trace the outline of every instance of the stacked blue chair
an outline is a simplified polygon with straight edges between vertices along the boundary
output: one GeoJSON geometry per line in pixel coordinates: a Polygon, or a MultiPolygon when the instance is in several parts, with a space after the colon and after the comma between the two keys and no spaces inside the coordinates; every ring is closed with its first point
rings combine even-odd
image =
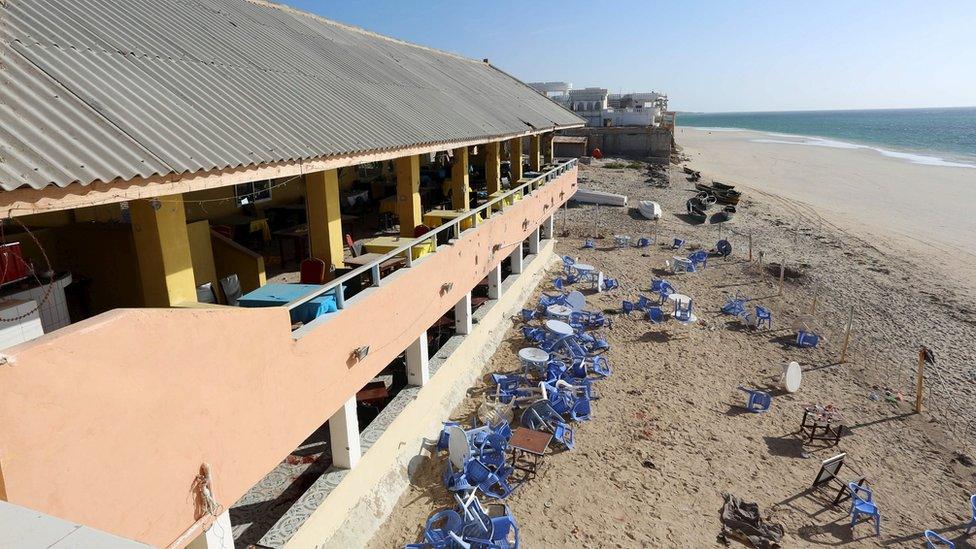
{"type": "Polygon", "coordinates": [[[703,268],[707,266],[708,252],[700,250],[692,253],[688,255],[688,259],[695,266],[701,265],[703,268]]]}

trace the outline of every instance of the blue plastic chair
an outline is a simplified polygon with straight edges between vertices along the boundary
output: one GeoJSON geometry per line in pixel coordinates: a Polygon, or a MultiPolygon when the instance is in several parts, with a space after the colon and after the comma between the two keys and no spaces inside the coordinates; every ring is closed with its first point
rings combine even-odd
{"type": "Polygon", "coordinates": [[[528,341],[534,343],[540,343],[545,339],[546,333],[544,328],[535,327],[529,326],[523,326],[522,331],[524,338],[528,341]]]}
{"type": "Polygon", "coordinates": [[[651,240],[645,237],[642,237],[637,240],[636,247],[641,248],[645,248],[651,245],[651,240]]]}
{"type": "Polygon", "coordinates": [[[772,398],[770,394],[766,392],[757,390],[749,389],[739,386],[738,389],[748,394],[748,399],[745,407],[749,411],[755,413],[760,413],[768,411],[771,405],[772,398]]]}
{"type": "Polygon", "coordinates": [[[581,248],[595,248],[595,241],[591,239],[586,239],[583,244],[581,248]]]}
{"type": "Polygon", "coordinates": [[[652,279],[650,289],[652,293],[659,293],[661,290],[663,284],[668,284],[668,281],[661,279],[652,279]]]}
{"type": "Polygon", "coordinates": [[[811,332],[799,331],[797,335],[796,342],[796,346],[804,348],[814,348],[818,345],[819,341],[819,336],[811,332]]]}
{"type": "Polygon", "coordinates": [[[635,308],[635,304],[632,302],[627,300],[623,300],[621,309],[622,313],[628,316],[633,312],[635,308]]]}
{"type": "Polygon", "coordinates": [[[552,433],[555,439],[571,450],[574,444],[574,435],[572,429],[567,426],[562,418],[552,407],[547,400],[540,400],[530,405],[524,410],[520,419],[522,425],[530,429],[538,431],[544,431],[552,433]]]}
{"type": "Polygon", "coordinates": [[[699,250],[692,253],[688,255],[688,259],[691,261],[694,266],[701,265],[703,268],[707,266],[707,260],[708,256],[707,252],[699,250]]]}
{"type": "Polygon", "coordinates": [[[615,289],[619,287],[619,283],[617,279],[611,278],[605,278],[603,287],[601,291],[609,291],[615,289]]]}
{"type": "Polygon", "coordinates": [[[875,528],[876,536],[880,536],[880,526],[881,520],[880,513],[876,505],[873,501],[873,494],[870,488],[852,482],[847,484],[850,492],[852,504],[850,513],[851,515],[851,528],[853,529],[859,517],[864,516],[875,521],[875,528]]]}
{"type": "Polygon", "coordinates": [[[737,295],[734,297],[728,298],[721,310],[722,313],[727,315],[738,316],[745,312],[745,300],[737,295]]]}
{"type": "Polygon", "coordinates": [[[564,286],[563,279],[561,278],[557,278],[553,280],[553,286],[558,290],[562,292],[564,290],[564,286]]]}
{"type": "Polygon", "coordinates": [[[756,306],[756,328],[759,329],[765,324],[767,329],[771,329],[771,324],[772,316],[771,311],[761,306],[756,306]]]}
{"type": "Polygon", "coordinates": [[[654,324],[658,324],[664,322],[664,316],[663,311],[660,307],[656,306],[652,306],[647,308],[647,319],[654,324]]]}
{"type": "Polygon", "coordinates": [[[594,356],[591,360],[591,368],[594,374],[596,374],[599,378],[604,379],[610,376],[612,372],[608,359],[604,356],[594,356]]]}
{"type": "Polygon", "coordinates": [[[563,265],[563,269],[566,274],[570,274],[573,270],[573,266],[575,265],[575,260],[568,255],[564,255],[562,258],[563,265]]]}
{"type": "Polygon", "coordinates": [[[638,295],[638,300],[636,304],[636,308],[645,312],[652,304],[651,300],[646,297],[642,295],[638,295]]]}
{"type": "Polygon", "coordinates": [[[674,238],[671,248],[673,250],[679,249],[683,247],[685,243],[684,239],[674,238]]]}
{"type": "Polygon", "coordinates": [[[926,542],[926,549],[935,549],[938,547],[947,547],[950,549],[955,549],[955,544],[946,538],[931,530],[925,530],[924,535],[926,542]]]}
{"type": "MultiPolygon", "coordinates": [[[[502,474],[491,471],[484,463],[477,459],[470,459],[465,466],[465,475],[468,481],[471,485],[476,486],[488,497],[499,499],[503,499],[509,495],[512,491],[512,487],[509,486],[502,474]]],[[[510,470],[506,471],[510,474],[510,470]]]]}
{"type": "Polygon", "coordinates": [[[539,313],[535,310],[522,308],[521,311],[521,317],[524,322],[528,322],[535,319],[539,313]]]}
{"type": "Polygon", "coordinates": [[[464,522],[459,514],[450,508],[437,512],[428,519],[425,526],[424,535],[425,542],[437,547],[452,547],[455,538],[451,536],[452,532],[455,536],[460,536],[464,522]]]}

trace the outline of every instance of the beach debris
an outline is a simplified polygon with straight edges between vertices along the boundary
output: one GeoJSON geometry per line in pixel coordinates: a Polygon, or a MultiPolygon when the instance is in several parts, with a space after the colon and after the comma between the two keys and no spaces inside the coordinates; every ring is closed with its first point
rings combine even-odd
{"type": "Polygon", "coordinates": [[[656,469],[656,466],[653,461],[649,460],[645,460],[642,462],[642,466],[649,469],[656,469]]]}
{"type": "Polygon", "coordinates": [[[967,455],[959,452],[952,458],[952,461],[956,462],[966,467],[973,467],[976,463],[974,460],[967,455]]]}
{"type": "Polygon", "coordinates": [[[730,544],[730,538],[761,549],[769,549],[779,547],[784,534],[784,529],[782,525],[768,522],[761,517],[758,504],[744,501],[731,494],[725,493],[723,497],[725,501],[720,513],[720,519],[722,523],[722,530],[717,539],[726,545],[730,544]]]}
{"type": "Polygon", "coordinates": [[[648,200],[643,200],[638,202],[638,212],[644,217],[651,220],[655,220],[660,218],[662,214],[661,206],[656,202],[648,200]]]}

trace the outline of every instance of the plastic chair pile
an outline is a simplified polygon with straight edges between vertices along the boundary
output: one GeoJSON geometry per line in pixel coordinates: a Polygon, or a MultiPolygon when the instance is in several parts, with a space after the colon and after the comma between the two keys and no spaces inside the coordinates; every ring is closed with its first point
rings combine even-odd
{"type": "MultiPolygon", "coordinates": [[[[657,324],[666,321],[663,306],[667,301],[670,295],[676,293],[676,289],[669,281],[661,279],[654,279],[651,283],[650,291],[657,296],[655,300],[639,294],[636,302],[623,299],[621,311],[628,316],[635,311],[639,311],[652,323],[657,324]]],[[[672,313],[672,317],[679,320],[684,319],[690,319],[692,305],[689,301],[686,307],[677,302],[672,313]]]]}
{"type": "MultiPolygon", "coordinates": [[[[738,294],[733,297],[728,298],[721,310],[723,314],[738,317],[743,324],[760,329],[765,326],[768,329],[772,329],[772,312],[768,309],[762,306],[756,306],[754,314],[748,311],[745,306],[747,299],[738,294]]],[[[801,334],[807,334],[801,338],[799,334],[797,340],[797,345],[803,347],[815,347],[819,340],[817,336],[811,333],[801,332],[801,334]]]]}
{"type": "MultiPolygon", "coordinates": [[[[591,402],[597,398],[593,382],[610,376],[611,368],[605,353],[611,347],[597,330],[611,323],[601,312],[585,310],[585,298],[580,292],[565,292],[566,286],[575,282],[572,257],[563,258],[565,277],[553,281],[558,293],[542,295],[535,309],[522,309],[520,317],[525,323],[522,332],[526,340],[550,354],[546,364],[521,373],[493,374],[494,390],[489,392],[497,401],[520,413],[519,423],[529,429],[551,433],[558,444],[571,451],[576,446],[571,422],[590,420],[591,402]],[[546,309],[553,305],[563,305],[572,309],[568,323],[573,329],[572,335],[558,335],[548,331],[542,324],[546,317],[546,309]]],[[[430,517],[425,525],[423,543],[411,544],[406,548],[431,548],[518,549],[519,531],[515,520],[507,506],[498,502],[484,506],[478,496],[494,500],[505,499],[518,485],[511,478],[514,469],[507,456],[513,427],[507,422],[501,421],[496,424],[485,425],[475,424],[466,429],[457,422],[445,422],[436,447],[449,453],[442,477],[443,484],[454,496],[458,507],[439,511],[430,517]]]]}

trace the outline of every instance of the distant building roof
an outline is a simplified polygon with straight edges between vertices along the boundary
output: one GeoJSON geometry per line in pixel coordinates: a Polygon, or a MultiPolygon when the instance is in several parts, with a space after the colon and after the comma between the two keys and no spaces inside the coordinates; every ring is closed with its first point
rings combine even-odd
{"type": "Polygon", "coordinates": [[[566,143],[587,144],[587,137],[583,136],[554,136],[553,139],[553,143],[566,143]]]}
{"type": "Polygon", "coordinates": [[[580,119],[512,77],[486,63],[388,38],[288,8],[256,1],[189,2],[173,0],[91,0],[83,2],[0,1],[0,186],[7,191],[25,185],[36,188],[200,171],[505,136],[583,124],[580,119]]]}

